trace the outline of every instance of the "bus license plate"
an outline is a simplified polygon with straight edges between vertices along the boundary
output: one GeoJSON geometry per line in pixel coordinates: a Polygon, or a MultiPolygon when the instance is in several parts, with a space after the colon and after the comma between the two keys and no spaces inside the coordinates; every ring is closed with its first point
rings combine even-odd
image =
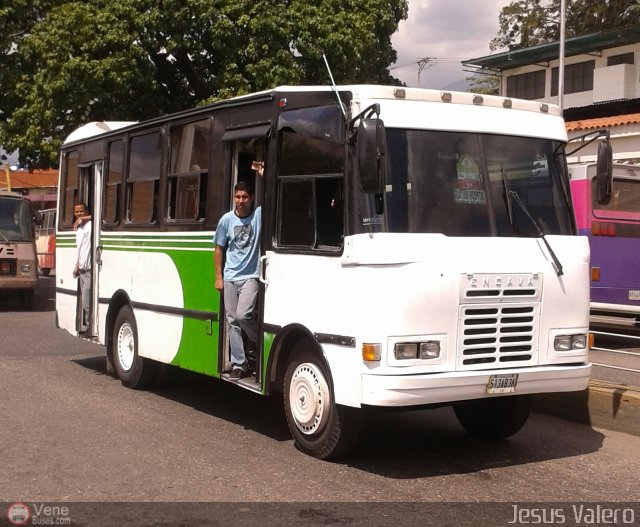
{"type": "Polygon", "coordinates": [[[629,290],[628,293],[628,299],[631,300],[640,300],[640,290],[629,290]]]}
{"type": "Polygon", "coordinates": [[[486,393],[490,394],[507,393],[511,393],[515,392],[518,378],[518,374],[505,374],[503,375],[494,375],[490,376],[486,387],[486,393]]]}

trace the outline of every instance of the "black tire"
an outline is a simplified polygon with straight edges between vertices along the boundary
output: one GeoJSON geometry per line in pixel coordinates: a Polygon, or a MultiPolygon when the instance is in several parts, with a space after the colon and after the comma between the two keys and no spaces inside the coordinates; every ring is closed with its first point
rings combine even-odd
{"type": "Polygon", "coordinates": [[[19,302],[21,310],[33,310],[34,306],[34,291],[30,289],[26,289],[19,292],[19,302]]]}
{"type": "Polygon", "coordinates": [[[454,410],[457,418],[461,425],[471,434],[486,439],[501,439],[509,437],[515,434],[524,426],[531,412],[532,398],[529,394],[519,396],[511,396],[474,400],[454,405],[454,410]]]}
{"type": "Polygon", "coordinates": [[[45,276],[49,276],[51,271],[51,269],[49,268],[41,268],[40,270],[42,275],[45,276]]]}
{"type": "Polygon", "coordinates": [[[117,374],[123,385],[131,388],[142,389],[151,385],[155,377],[156,363],[151,360],[138,356],[138,343],[137,326],[133,312],[129,305],[124,305],[118,313],[113,329],[110,354],[117,374]]]}
{"type": "Polygon", "coordinates": [[[293,359],[288,366],[284,382],[284,403],[286,417],[289,429],[298,449],[307,454],[318,459],[335,459],[348,453],[356,443],[362,424],[362,413],[360,409],[337,405],[334,400],[331,379],[323,360],[313,353],[307,352],[293,353],[293,359]]]}

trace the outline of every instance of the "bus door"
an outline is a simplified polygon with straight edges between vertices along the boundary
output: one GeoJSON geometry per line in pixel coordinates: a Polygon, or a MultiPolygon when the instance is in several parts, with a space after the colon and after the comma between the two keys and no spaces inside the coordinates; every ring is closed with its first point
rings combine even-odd
{"type": "MultiPolygon", "coordinates": [[[[102,209],[101,194],[103,179],[103,161],[97,161],[92,163],[84,164],[79,166],[78,199],[86,204],[88,210],[92,217],[92,233],[91,268],[92,272],[91,281],[91,301],[88,334],[94,337],[98,337],[99,305],[99,274],[101,265],[100,222],[102,209]]],[[[79,312],[80,302],[77,302],[77,321],[81,315],[79,312]]]]}
{"type": "MultiPolygon", "coordinates": [[[[228,211],[234,209],[234,187],[239,182],[246,182],[254,191],[255,196],[254,207],[260,207],[264,200],[265,185],[262,177],[258,175],[257,163],[264,162],[267,150],[267,135],[270,129],[270,125],[263,125],[249,128],[231,131],[224,134],[223,141],[228,142],[231,156],[231,180],[228,211]]],[[[240,380],[239,383],[256,390],[260,388],[260,380],[262,376],[262,333],[261,328],[262,318],[261,314],[264,294],[263,286],[261,285],[254,315],[258,324],[258,337],[256,343],[251,343],[243,332],[243,339],[249,365],[254,375],[240,380]]],[[[223,299],[221,294],[220,305],[220,331],[222,340],[221,353],[219,359],[219,369],[221,373],[231,371],[230,353],[223,299]]]]}
{"type": "Polygon", "coordinates": [[[102,199],[103,177],[104,161],[99,161],[94,164],[94,185],[93,189],[92,226],[92,273],[91,320],[92,334],[96,337],[100,336],[99,329],[99,322],[102,318],[100,317],[99,288],[100,281],[99,277],[102,265],[101,254],[102,253],[101,236],[102,199]]]}

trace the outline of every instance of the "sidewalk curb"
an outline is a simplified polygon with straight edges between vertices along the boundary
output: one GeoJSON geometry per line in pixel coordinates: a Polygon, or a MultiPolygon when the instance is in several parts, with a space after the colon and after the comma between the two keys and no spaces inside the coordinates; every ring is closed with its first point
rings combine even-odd
{"type": "Polygon", "coordinates": [[[574,392],[536,395],[533,404],[533,411],[592,426],[625,433],[640,436],[640,387],[635,387],[595,380],[590,380],[588,389],[580,392],[574,392]]]}

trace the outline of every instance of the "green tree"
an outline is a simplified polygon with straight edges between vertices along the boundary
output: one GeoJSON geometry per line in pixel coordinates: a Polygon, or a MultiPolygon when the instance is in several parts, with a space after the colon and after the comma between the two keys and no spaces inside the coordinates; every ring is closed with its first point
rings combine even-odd
{"type": "Polygon", "coordinates": [[[220,99],[286,84],[326,84],[329,80],[321,54],[327,55],[336,82],[399,83],[386,70],[397,58],[389,40],[401,20],[407,17],[407,0],[195,0],[88,0],[78,1],[12,0],[12,6],[0,8],[0,19],[8,30],[0,38],[0,143],[9,151],[20,148],[21,162],[36,166],[55,166],[60,142],[78,125],[94,120],[140,120],[220,99]]]}
{"type": "Polygon", "coordinates": [[[500,87],[500,77],[496,75],[489,75],[481,73],[465,78],[469,83],[468,91],[472,93],[491,95],[499,95],[500,87]]]}
{"type": "MultiPolygon", "coordinates": [[[[518,0],[512,2],[501,10],[499,17],[499,33],[490,43],[491,51],[505,48],[520,49],[558,40],[560,35],[560,0],[518,0]]],[[[565,28],[566,38],[637,24],[640,17],[640,0],[566,0],[565,28]]]]}

